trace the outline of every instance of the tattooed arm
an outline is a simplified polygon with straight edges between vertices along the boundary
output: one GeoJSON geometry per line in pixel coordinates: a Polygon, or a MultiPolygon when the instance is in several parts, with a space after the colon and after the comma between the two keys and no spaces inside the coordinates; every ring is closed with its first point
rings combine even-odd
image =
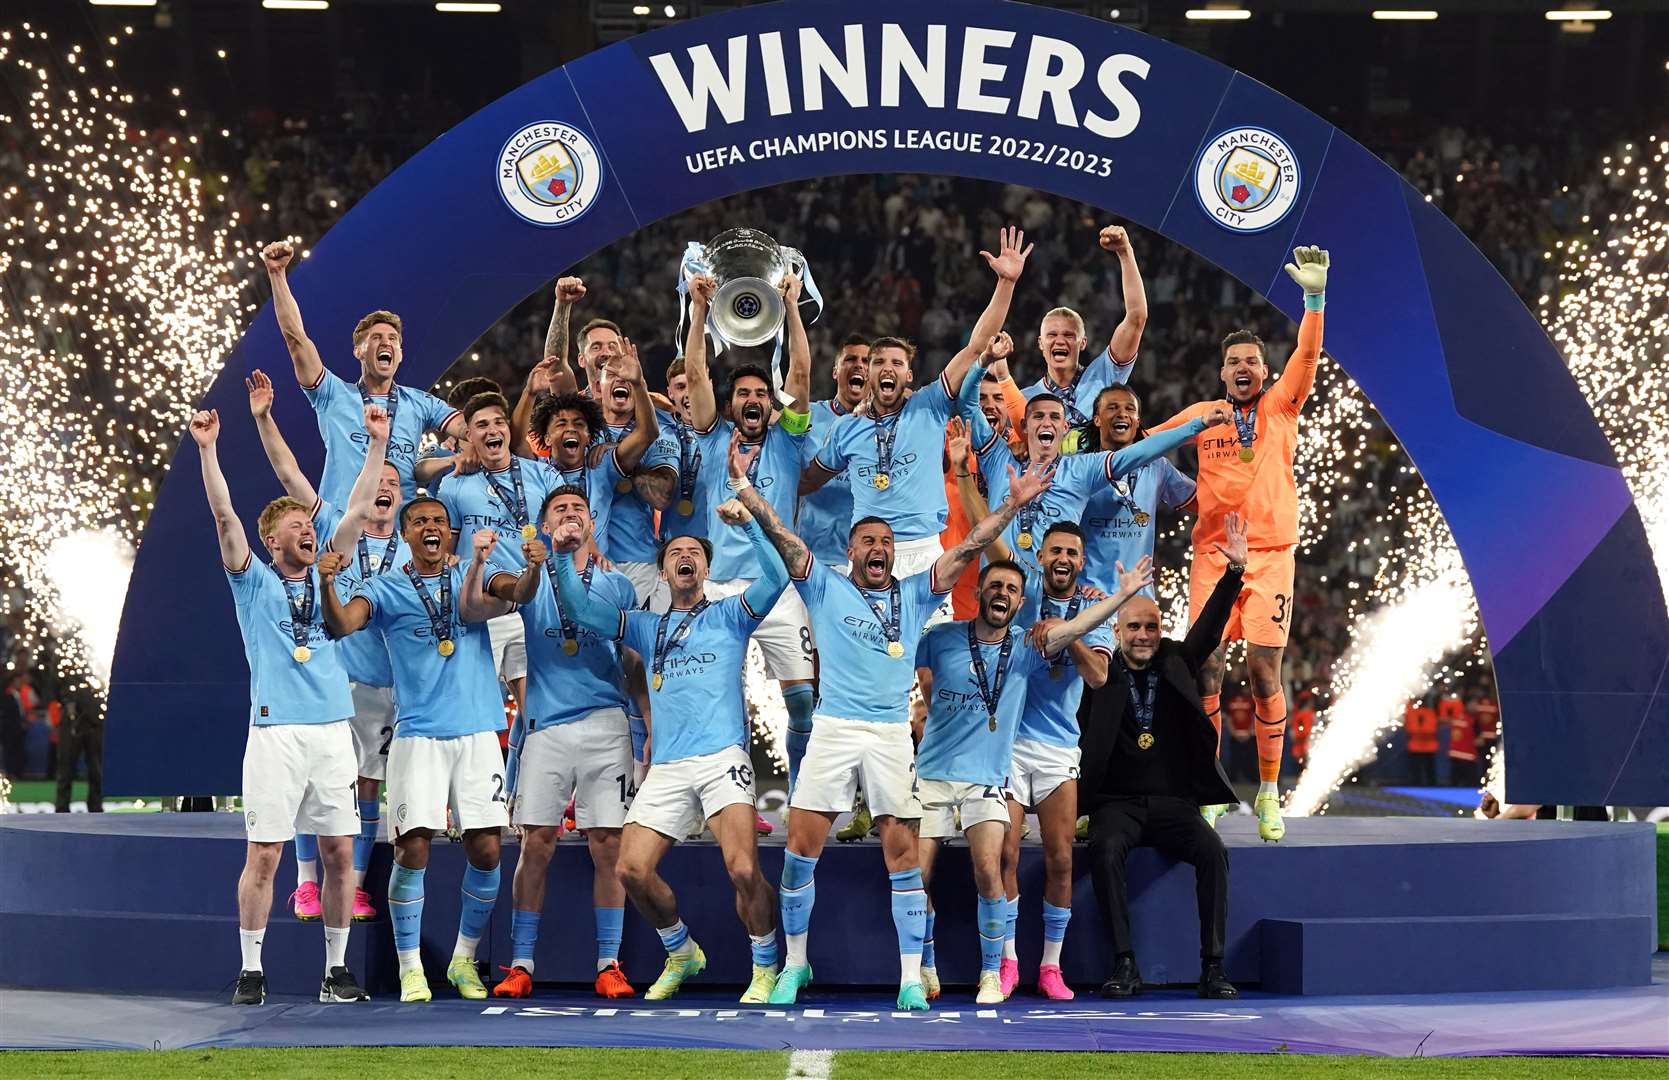
{"type": "MultiPolygon", "coordinates": [[[[810,571],[810,554],[806,544],[784,524],[770,505],[750,483],[736,492],[735,497],[748,511],[780,555],[789,575],[796,579],[803,579],[810,571]]],[[[732,438],[729,453],[729,475],[734,480],[745,480],[747,476],[748,451],[738,431],[732,438]]],[[[752,448],[754,452],[760,452],[759,448],[752,448]]]]}

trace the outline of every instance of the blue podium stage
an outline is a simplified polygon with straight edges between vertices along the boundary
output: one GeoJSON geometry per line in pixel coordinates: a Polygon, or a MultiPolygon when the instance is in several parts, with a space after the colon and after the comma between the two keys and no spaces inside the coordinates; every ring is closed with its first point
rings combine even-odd
{"type": "MultiPolygon", "coordinates": [[[[1649,985],[1656,935],[1655,835],[1651,825],[1329,817],[1292,820],[1280,845],[1261,844],[1250,816],[1232,816],[1219,824],[1230,849],[1231,887],[1226,968],[1235,982],[1284,994],[1398,994],[1587,989],[1649,985]]],[[[11,815],[0,824],[0,986],[152,993],[212,992],[231,983],[238,965],[234,887],[246,846],[239,816],[218,814],[11,815]]],[[[809,953],[820,988],[883,986],[896,980],[897,958],[879,846],[873,842],[829,846],[820,863],[809,953]]],[[[1138,960],[1149,984],[1188,983],[1198,978],[1198,942],[1192,871],[1142,849],[1133,858],[1130,877],[1138,960]]],[[[750,955],[716,846],[706,841],[674,848],[662,868],[710,962],[703,987],[745,983],[750,955]]],[[[572,836],[558,846],[536,964],[541,982],[589,984],[594,971],[591,868],[583,842],[572,836]]],[[[974,896],[965,846],[941,852],[933,888],[939,972],[947,984],[972,984],[978,967],[974,896]]],[[[294,884],[294,862],[285,852],[263,956],[274,993],[307,993],[316,988],[322,959],[322,930],[294,920],[284,901],[294,884]]],[[[455,935],[462,849],[438,842],[427,877],[423,952],[431,978],[440,979],[455,935]]],[[[396,966],[384,897],[392,848],[379,843],[368,880],[380,917],[355,927],[349,963],[375,994],[394,990],[396,966]]],[[[1092,989],[1105,977],[1104,945],[1083,847],[1078,846],[1074,906],[1063,964],[1069,984],[1092,989]]],[[[1041,944],[1041,850],[1027,843],[1022,855],[1019,936],[1023,987],[1033,984],[1041,944]]],[[[658,972],[665,956],[652,929],[628,912],[621,961],[640,991],[658,972]]],[[[509,963],[510,880],[519,846],[505,843],[503,887],[480,960],[494,966],[509,963]]],[[[761,857],[768,880],[779,878],[781,841],[764,838],[761,857]]]]}

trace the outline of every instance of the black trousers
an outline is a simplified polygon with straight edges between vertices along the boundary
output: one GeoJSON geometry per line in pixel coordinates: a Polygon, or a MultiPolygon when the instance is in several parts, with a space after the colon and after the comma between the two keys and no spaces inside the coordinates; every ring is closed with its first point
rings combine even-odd
{"type": "Polygon", "coordinates": [[[87,807],[90,812],[102,812],[102,724],[74,725],[65,724],[61,727],[56,770],[57,782],[55,808],[57,812],[68,813],[70,808],[73,781],[79,757],[85,757],[88,783],[87,807]]]}
{"type": "Polygon", "coordinates": [[[1204,821],[1194,801],[1172,797],[1132,797],[1115,800],[1095,810],[1090,817],[1089,850],[1093,885],[1113,956],[1134,953],[1130,927],[1126,877],[1128,855],[1135,846],[1150,846],[1195,868],[1202,960],[1221,960],[1224,950],[1228,884],[1228,860],[1226,848],[1216,831],[1204,821]]]}

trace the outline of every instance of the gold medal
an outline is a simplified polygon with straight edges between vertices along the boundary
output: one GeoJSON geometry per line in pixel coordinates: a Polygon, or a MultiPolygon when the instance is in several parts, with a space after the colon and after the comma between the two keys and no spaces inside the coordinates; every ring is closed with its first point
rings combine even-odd
{"type": "Polygon", "coordinates": [[[621,478],[615,485],[616,492],[620,494],[626,494],[633,490],[633,481],[629,478],[621,478]]]}
{"type": "Polygon", "coordinates": [[[437,644],[437,651],[443,657],[450,657],[455,651],[455,647],[454,643],[450,638],[439,640],[437,644]]]}
{"type": "Polygon", "coordinates": [[[895,659],[902,658],[906,652],[901,642],[897,641],[890,641],[887,646],[887,652],[889,656],[895,659]]]}
{"type": "Polygon", "coordinates": [[[1151,733],[1143,732],[1137,737],[1137,744],[1140,749],[1145,751],[1151,748],[1154,744],[1154,738],[1151,733]]]}
{"type": "Polygon", "coordinates": [[[657,691],[661,689],[663,682],[663,676],[659,673],[654,673],[651,682],[652,689],[657,691]]]}
{"type": "Polygon", "coordinates": [[[530,523],[521,527],[521,534],[524,540],[531,541],[537,536],[537,527],[530,523]]]}
{"type": "Polygon", "coordinates": [[[874,487],[880,491],[884,491],[888,489],[890,485],[890,478],[889,474],[883,473],[877,473],[873,478],[872,482],[874,487]]]}
{"type": "Polygon", "coordinates": [[[1147,512],[1138,510],[1133,516],[1133,520],[1137,526],[1146,526],[1150,520],[1150,516],[1147,512]]]}
{"type": "Polygon", "coordinates": [[[1250,446],[1239,450],[1239,457],[1242,462],[1250,463],[1255,459],[1255,452],[1250,446]]]}
{"type": "Polygon", "coordinates": [[[996,731],[998,727],[998,720],[996,714],[990,714],[988,717],[988,730],[992,732],[996,731]]]}
{"type": "Polygon", "coordinates": [[[1063,676],[1063,667],[1058,665],[1052,665],[1049,670],[1050,679],[1054,681],[1059,681],[1063,676]]]}
{"type": "Polygon", "coordinates": [[[687,498],[679,499],[676,509],[678,514],[687,517],[693,514],[694,504],[692,500],[687,498]]]}
{"type": "Polygon", "coordinates": [[[1023,532],[1018,535],[1017,543],[1020,548],[1028,550],[1032,548],[1034,541],[1031,532],[1023,532]]]}
{"type": "Polygon", "coordinates": [[[312,654],[310,649],[304,645],[299,645],[294,648],[292,655],[294,659],[297,663],[306,664],[310,659],[312,654]]]}
{"type": "Polygon", "coordinates": [[[577,654],[579,648],[577,640],[571,638],[563,640],[562,649],[563,653],[568,656],[573,656],[577,654]]]}

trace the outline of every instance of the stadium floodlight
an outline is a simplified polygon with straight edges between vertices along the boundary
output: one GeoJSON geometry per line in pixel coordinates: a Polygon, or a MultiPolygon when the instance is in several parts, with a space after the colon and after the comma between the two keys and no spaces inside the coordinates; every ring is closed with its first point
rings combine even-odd
{"type": "Polygon", "coordinates": [[[496,2],[456,2],[456,0],[438,0],[435,5],[435,11],[443,13],[479,13],[484,14],[501,13],[502,5],[496,2]]]}
{"type": "Polygon", "coordinates": [[[1251,18],[1251,13],[1248,9],[1216,7],[1189,9],[1185,12],[1186,19],[1194,21],[1243,21],[1251,18]]]}
{"type": "Polygon", "coordinates": [[[153,7],[157,5],[158,0],[88,0],[92,6],[116,7],[153,7]]]}
{"type": "Polygon", "coordinates": [[[641,17],[651,15],[651,7],[646,4],[637,4],[632,9],[632,15],[641,17]]]}
{"type": "Polygon", "coordinates": [[[1372,18],[1377,21],[1435,21],[1439,14],[1436,10],[1400,9],[1380,9],[1372,11],[1372,18]]]}
{"type": "Polygon", "coordinates": [[[1608,9],[1558,9],[1545,11],[1545,18],[1549,21],[1604,21],[1612,18],[1613,12],[1608,9]]]}
{"type": "Polygon", "coordinates": [[[666,4],[663,10],[666,18],[675,18],[677,14],[677,10],[675,6],[671,4],[666,4]]]}
{"type": "Polygon", "coordinates": [[[262,7],[269,10],[308,11],[319,11],[328,10],[329,6],[328,0],[262,0],[262,7]]]}

